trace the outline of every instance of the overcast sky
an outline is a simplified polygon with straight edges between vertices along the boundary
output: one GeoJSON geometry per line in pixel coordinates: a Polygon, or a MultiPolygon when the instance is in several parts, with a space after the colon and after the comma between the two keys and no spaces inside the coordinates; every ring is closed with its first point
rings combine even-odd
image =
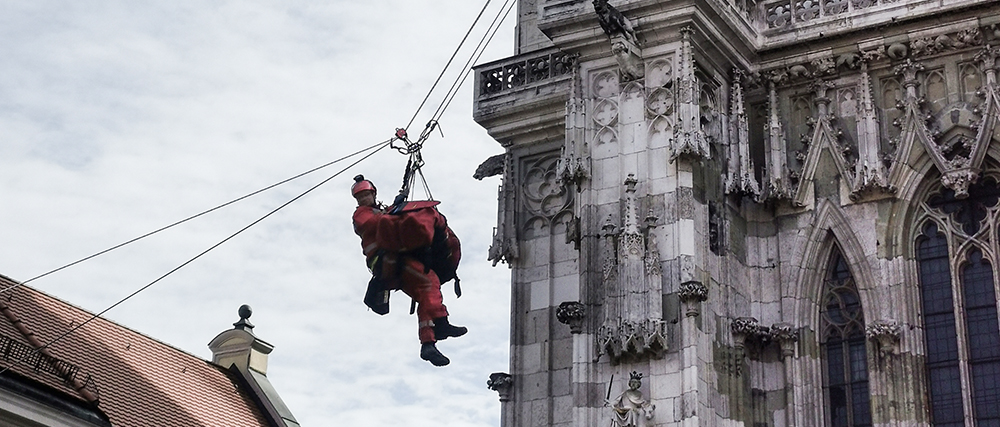
{"type": "MultiPolygon", "coordinates": [[[[0,1],[0,274],[22,281],[386,139],[407,123],[484,2],[464,0],[277,1],[0,1]]],[[[453,323],[469,326],[469,335],[438,344],[453,364],[439,369],[419,359],[415,316],[408,315],[409,299],[397,292],[387,317],[368,311],[361,301],[369,275],[350,218],[356,205],[349,192],[352,176],[360,172],[375,181],[385,202],[398,190],[406,157],[386,149],[109,312],[105,317],[210,361],[207,342],[237,321],[240,304],[251,304],[256,335],[276,346],[269,359],[268,376],[302,426],[497,426],[500,409],[497,394],[484,386],[490,372],[508,371],[509,269],[485,261],[496,218],[497,177],[478,182],[470,177],[481,160],[503,151],[471,118],[471,77],[441,121],[442,132],[428,141],[424,154],[429,187],[463,243],[464,258],[460,271],[465,295],[457,301],[448,284],[443,288],[453,323]]],[[[80,265],[30,283],[34,287],[93,312],[101,311],[348,165],[341,163],[80,265]]],[[[513,20],[511,15],[479,63],[512,55],[513,20]]],[[[410,131],[418,134],[456,74],[449,73],[410,131]]],[[[487,25],[503,2],[495,0],[485,15],[487,25]]],[[[470,53],[462,52],[455,73],[470,53]]]]}

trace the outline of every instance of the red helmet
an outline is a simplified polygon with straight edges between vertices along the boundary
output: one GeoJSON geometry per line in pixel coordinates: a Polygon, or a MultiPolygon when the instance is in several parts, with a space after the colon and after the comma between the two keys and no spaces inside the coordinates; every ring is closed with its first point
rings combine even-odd
{"type": "Polygon", "coordinates": [[[361,191],[369,190],[377,193],[377,189],[371,181],[365,179],[363,175],[358,175],[354,178],[355,182],[351,188],[352,196],[357,196],[361,191]]]}

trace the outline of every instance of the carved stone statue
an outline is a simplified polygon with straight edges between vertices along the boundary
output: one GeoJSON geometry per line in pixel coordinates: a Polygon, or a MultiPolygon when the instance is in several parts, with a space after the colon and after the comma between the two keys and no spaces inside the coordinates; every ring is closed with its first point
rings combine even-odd
{"type": "Polygon", "coordinates": [[[598,17],[599,22],[602,28],[609,37],[617,35],[621,35],[634,44],[637,43],[634,27],[630,21],[625,17],[615,8],[608,3],[608,0],[594,0],[593,4],[598,17]]]}
{"type": "Polygon", "coordinates": [[[646,421],[652,419],[655,406],[646,401],[639,389],[641,385],[642,374],[635,371],[633,371],[628,382],[628,389],[623,392],[613,401],[608,402],[612,409],[612,414],[611,427],[645,427],[646,421]]]}

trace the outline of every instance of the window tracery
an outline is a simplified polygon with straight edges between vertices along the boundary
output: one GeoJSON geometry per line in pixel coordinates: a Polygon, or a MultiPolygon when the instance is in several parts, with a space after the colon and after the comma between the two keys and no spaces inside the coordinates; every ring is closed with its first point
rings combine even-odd
{"type": "Polygon", "coordinates": [[[825,359],[827,409],[829,425],[835,427],[849,427],[871,426],[871,413],[868,381],[867,356],[865,334],[865,323],[859,295],[854,280],[847,263],[837,247],[833,249],[824,283],[824,295],[821,301],[821,316],[823,336],[823,352],[825,359]]]}
{"type": "Polygon", "coordinates": [[[959,198],[952,189],[942,189],[929,196],[924,204],[925,214],[916,243],[916,249],[926,350],[927,389],[931,423],[935,426],[966,426],[969,420],[978,426],[1000,426],[1000,367],[1000,324],[998,320],[996,266],[998,250],[997,223],[1000,212],[1000,185],[994,176],[986,176],[969,187],[968,196],[959,198]]]}

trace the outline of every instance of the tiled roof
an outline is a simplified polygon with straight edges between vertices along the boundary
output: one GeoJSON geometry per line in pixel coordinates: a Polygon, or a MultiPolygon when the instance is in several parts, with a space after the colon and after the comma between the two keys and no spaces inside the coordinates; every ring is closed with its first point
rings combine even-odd
{"type": "MultiPolygon", "coordinates": [[[[240,389],[240,382],[227,370],[195,356],[103,318],[97,318],[46,349],[53,359],[63,362],[62,369],[46,369],[36,370],[24,363],[16,363],[13,357],[6,359],[0,348],[0,367],[12,366],[11,370],[76,397],[85,402],[98,398],[97,407],[107,415],[114,426],[128,427],[174,426],[269,426],[268,422],[246,391],[240,389]],[[63,381],[73,366],[78,370],[71,377],[77,381],[63,381]]],[[[94,314],[24,285],[0,295],[0,335],[12,341],[36,348],[39,342],[46,343],[90,318],[94,314]]],[[[17,283],[0,275],[0,290],[17,283]]]]}

